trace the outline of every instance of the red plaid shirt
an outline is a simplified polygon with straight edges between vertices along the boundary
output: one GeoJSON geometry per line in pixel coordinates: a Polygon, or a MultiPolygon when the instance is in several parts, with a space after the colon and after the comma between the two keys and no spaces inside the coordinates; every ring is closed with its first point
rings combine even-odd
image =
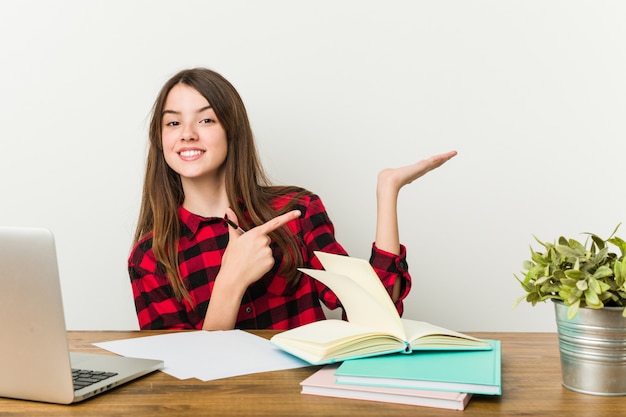
{"type": "MultiPolygon", "coordinates": [[[[228,244],[228,229],[223,218],[204,218],[193,214],[181,207],[178,214],[182,225],[182,233],[178,244],[180,273],[184,283],[196,305],[192,305],[185,300],[179,301],[174,296],[171,285],[163,272],[164,268],[158,265],[152,250],[152,239],[149,235],[136,245],[129,258],[129,272],[140,329],[201,329],[210,299],[213,285],[220,268],[222,256],[228,244]]],[[[303,274],[295,291],[287,291],[287,280],[276,273],[280,260],[276,259],[274,268],[248,288],[241,302],[236,324],[238,329],[288,329],[319,320],[326,319],[319,300],[332,310],[340,306],[340,302],[333,292],[318,281],[303,274]]],[[[287,225],[293,234],[297,235],[301,245],[304,267],[322,269],[321,262],[313,255],[314,250],[340,254],[347,254],[334,237],[334,228],[319,197],[313,194],[302,198],[302,203],[294,208],[301,210],[302,216],[287,225]]],[[[411,285],[404,245],[399,256],[379,250],[373,244],[370,262],[390,294],[396,279],[402,280],[402,292],[396,306],[401,315],[403,311],[402,301],[408,293],[411,285]]],[[[274,208],[282,207],[289,201],[291,194],[274,200],[274,208]]]]}

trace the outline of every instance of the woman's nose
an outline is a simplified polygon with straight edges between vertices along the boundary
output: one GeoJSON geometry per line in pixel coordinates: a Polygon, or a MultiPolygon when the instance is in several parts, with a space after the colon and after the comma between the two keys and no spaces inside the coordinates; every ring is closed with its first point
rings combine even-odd
{"type": "Polygon", "coordinates": [[[189,125],[186,125],[182,132],[182,136],[181,139],[185,141],[190,141],[197,140],[198,138],[197,132],[193,125],[187,124],[189,125]]]}

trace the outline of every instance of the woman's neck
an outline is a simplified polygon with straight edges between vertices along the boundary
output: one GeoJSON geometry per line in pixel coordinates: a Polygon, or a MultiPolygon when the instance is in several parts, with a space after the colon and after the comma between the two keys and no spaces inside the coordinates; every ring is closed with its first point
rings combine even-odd
{"type": "Polygon", "coordinates": [[[183,207],[190,212],[203,217],[223,217],[225,213],[225,209],[229,207],[229,203],[224,181],[218,180],[206,180],[202,181],[198,180],[189,181],[183,181],[183,190],[185,194],[185,198],[183,203],[183,207]]]}

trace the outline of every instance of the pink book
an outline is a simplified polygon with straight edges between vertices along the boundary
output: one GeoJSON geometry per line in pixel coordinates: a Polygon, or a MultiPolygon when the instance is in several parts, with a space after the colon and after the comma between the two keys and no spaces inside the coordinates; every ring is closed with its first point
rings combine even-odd
{"type": "Polygon", "coordinates": [[[306,394],[373,401],[394,403],[455,410],[463,410],[473,394],[453,392],[398,388],[337,384],[334,374],[339,364],[332,364],[322,368],[301,382],[302,394],[306,394]]]}

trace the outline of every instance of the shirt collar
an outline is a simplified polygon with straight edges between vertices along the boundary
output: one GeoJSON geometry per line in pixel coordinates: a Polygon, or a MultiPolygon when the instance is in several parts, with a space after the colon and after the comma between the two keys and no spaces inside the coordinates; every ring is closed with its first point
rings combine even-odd
{"type": "Polygon", "coordinates": [[[178,209],[178,215],[180,220],[183,227],[182,234],[191,237],[195,236],[202,223],[215,223],[222,222],[225,220],[223,218],[215,217],[203,217],[195,214],[185,209],[184,207],[180,206],[178,209]]]}

